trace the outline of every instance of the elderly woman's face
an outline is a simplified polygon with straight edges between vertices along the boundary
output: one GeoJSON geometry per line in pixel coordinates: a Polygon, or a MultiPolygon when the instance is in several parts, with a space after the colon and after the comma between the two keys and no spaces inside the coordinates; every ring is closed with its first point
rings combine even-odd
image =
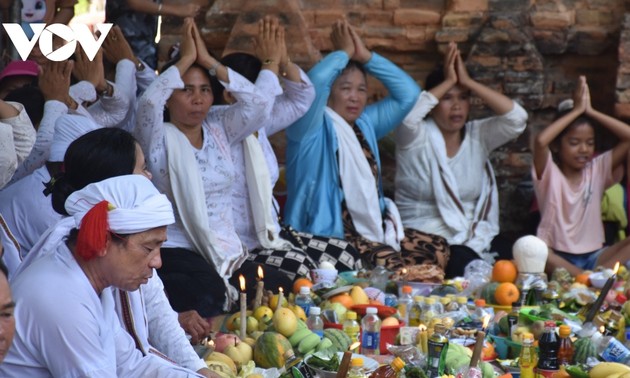
{"type": "Polygon", "coordinates": [[[15,325],[14,310],[15,304],[13,301],[7,277],[0,271],[0,362],[4,359],[11,346],[15,330],[15,325]]]}
{"type": "Polygon", "coordinates": [[[182,89],[175,89],[167,102],[168,109],[170,114],[171,122],[178,126],[190,126],[188,127],[200,126],[206,117],[214,99],[210,82],[206,74],[197,67],[191,67],[182,77],[185,87],[182,89]]]}
{"type": "Polygon", "coordinates": [[[110,243],[107,252],[111,259],[112,263],[110,270],[110,281],[113,287],[129,291],[133,291],[139,288],[141,284],[146,284],[153,274],[153,270],[161,267],[160,249],[164,241],[166,241],[166,226],[156,228],[143,232],[130,235],[126,240],[110,243]]]}
{"type": "Polygon", "coordinates": [[[363,73],[358,69],[354,68],[350,68],[337,78],[334,83],[328,101],[328,106],[334,110],[338,114],[347,122],[352,125],[363,111],[366,105],[368,96],[366,79],[363,73]]]}

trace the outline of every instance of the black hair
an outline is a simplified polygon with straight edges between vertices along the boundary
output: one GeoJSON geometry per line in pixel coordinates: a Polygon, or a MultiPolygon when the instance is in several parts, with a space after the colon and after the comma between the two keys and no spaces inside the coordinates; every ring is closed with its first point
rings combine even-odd
{"type": "Polygon", "coordinates": [[[355,60],[349,60],[345,68],[344,68],[339,76],[343,75],[344,74],[353,69],[356,69],[360,71],[363,75],[364,77],[368,76],[365,68],[363,64],[355,60]]]}
{"type": "Polygon", "coordinates": [[[52,204],[55,211],[63,215],[69,215],[66,211],[64,205],[67,197],[75,191],[79,190],[90,184],[109,178],[133,173],[136,162],[136,140],[130,133],[124,130],[115,128],[102,128],[90,132],[78,138],[69,145],[64,157],[64,169],[62,173],[54,177],[46,186],[52,194],[52,204]]]}
{"type": "Polygon", "coordinates": [[[8,269],[4,262],[4,260],[0,258],[0,272],[2,272],[7,279],[8,281],[9,275],[8,269]]]}
{"type": "MultiPolygon", "coordinates": [[[[228,67],[241,75],[254,84],[262,68],[262,63],[256,56],[247,53],[237,52],[224,56],[220,61],[224,66],[228,67]]],[[[216,79],[212,84],[212,88],[215,101],[217,105],[225,104],[225,100],[223,97],[224,86],[216,79]]]]}
{"type": "MultiPolygon", "coordinates": [[[[551,142],[549,146],[553,157],[556,162],[558,162],[558,154],[562,138],[570,131],[579,126],[584,124],[588,125],[595,130],[596,126],[596,122],[588,116],[581,114],[562,130],[551,142]]],[[[565,116],[573,110],[573,106],[569,106],[557,111],[554,117],[552,122],[555,122],[559,119],[565,116]]]]}
{"type": "MultiPolygon", "coordinates": [[[[214,94],[214,89],[216,85],[221,85],[216,77],[210,75],[208,70],[202,66],[197,63],[193,63],[189,68],[197,68],[201,70],[208,79],[213,90],[213,96],[214,94]]],[[[165,63],[159,71],[160,74],[164,72],[169,68],[174,65],[179,61],[181,57],[178,52],[172,59],[165,63]]],[[[170,114],[168,108],[165,107],[163,113],[163,122],[170,122],[170,114]]],[[[214,101],[216,101],[216,97],[214,97],[214,101]]]]}
{"type": "Polygon", "coordinates": [[[443,67],[440,66],[436,68],[426,77],[425,82],[424,90],[428,91],[429,90],[436,87],[443,82],[444,82],[445,78],[444,74],[443,67]]]}
{"type": "Polygon", "coordinates": [[[28,85],[23,87],[17,88],[7,94],[4,100],[9,101],[17,102],[23,105],[25,110],[33,124],[37,129],[43,117],[45,100],[44,96],[39,87],[28,85]]]}

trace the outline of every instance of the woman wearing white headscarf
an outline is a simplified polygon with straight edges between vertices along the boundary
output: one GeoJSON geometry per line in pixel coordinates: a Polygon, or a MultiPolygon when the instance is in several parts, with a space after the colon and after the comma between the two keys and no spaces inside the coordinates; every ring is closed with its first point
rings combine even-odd
{"type": "Polygon", "coordinates": [[[13,345],[0,369],[0,376],[47,377],[51,376],[132,377],[136,376],[173,377],[198,376],[193,372],[179,367],[152,354],[143,355],[137,350],[131,337],[121,327],[114,308],[113,288],[134,291],[151,278],[155,268],[161,265],[159,250],[166,237],[166,226],[174,222],[172,208],[167,198],[158,192],[147,178],[139,175],[117,176],[91,185],[72,194],[66,201],[66,209],[70,215],[48,231],[32,251],[34,258],[27,260],[12,280],[13,294],[17,304],[15,311],[16,335],[13,345]]]}

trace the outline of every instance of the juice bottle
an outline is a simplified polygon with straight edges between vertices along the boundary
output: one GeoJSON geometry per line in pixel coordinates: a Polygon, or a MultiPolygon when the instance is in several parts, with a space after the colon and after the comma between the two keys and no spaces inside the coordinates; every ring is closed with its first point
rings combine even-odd
{"type": "Polygon", "coordinates": [[[352,311],[348,311],[346,314],[346,319],[342,326],[343,332],[347,334],[350,338],[353,343],[359,341],[360,329],[360,325],[357,320],[357,316],[356,312],[352,311]]]}
{"type": "Polygon", "coordinates": [[[347,375],[347,378],[367,378],[367,376],[364,370],[364,365],[363,358],[357,357],[351,359],[351,365],[350,369],[347,375]]]}
{"type": "Polygon", "coordinates": [[[402,287],[402,294],[398,302],[398,310],[401,320],[404,321],[405,325],[409,325],[409,314],[412,307],[414,303],[412,295],[411,296],[412,291],[412,287],[407,285],[402,287]]]}
{"type": "Polygon", "coordinates": [[[370,378],[394,378],[398,377],[405,366],[405,362],[400,358],[396,356],[390,365],[385,365],[381,366],[374,371],[370,376],[370,378]]]}
{"type": "Polygon", "coordinates": [[[545,321],[545,330],[539,341],[539,358],[536,371],[538,378],[552,378],[554,374],[559,371],[558,355],[559,345],[559,340],[555,330],[555,321],[545,321]]]}
{"type": "Polygon", "coordinates": [[[420,296],[415,296],[414,299],[414,303],[411,308],[409,312],[409,321],[408,325],[411,326],[417,326],[420,324],[420,320],[422,312],[422,308],[424,303],[424,297],[420,296]]]}
{"type": "Polygon", "coordinates": [[[520,373],[520,378],[535,378],[534,370],[537,364],[537,356],[536,351],[534,345],[534,337],[532,333],[524,333],[522,336],[522,346],[520,355],[519,359],[520,373]]]}
{"type": "Polygon", "coordinates": [[[561,325],[559,328],[559,335],[560,337],[558,355],[558,361],[559,365],[571,365],[573,358],[574,353],[574,349],[572,341],[570,337],[571,331],[570,326],[566,325],[561,325]]]}

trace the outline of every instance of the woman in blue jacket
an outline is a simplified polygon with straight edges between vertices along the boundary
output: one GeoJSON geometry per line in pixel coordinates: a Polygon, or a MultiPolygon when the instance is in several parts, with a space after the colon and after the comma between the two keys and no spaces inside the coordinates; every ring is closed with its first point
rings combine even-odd
{"type": "Polygon", "coordinates": [[[369,51],[346,20],[334,23],[331,38],[335,51],[316,65],[308,74],[316,89],[316,97],[309,111],[299,120],[286,130],[288,142],[286,163],[288,192],[285,217],[287,222],[299,231],[345,239],[351,242],[361,253],[366,262],[374,264],[377,258],[385,258],[388,268],[393,269],[409,264],[430,263],[444,267],[448,259],[448,247],[443,238],[411,230],[404,230],[394,203],[383,195],[380,160],[377,141],[397,127],[413,106],[420,91],[414,80],[397,66],[380,55],[369,51]],[[380,80],[389,91],[389,96],[366,107],[368,94],[366,72],[380,80]]]}

